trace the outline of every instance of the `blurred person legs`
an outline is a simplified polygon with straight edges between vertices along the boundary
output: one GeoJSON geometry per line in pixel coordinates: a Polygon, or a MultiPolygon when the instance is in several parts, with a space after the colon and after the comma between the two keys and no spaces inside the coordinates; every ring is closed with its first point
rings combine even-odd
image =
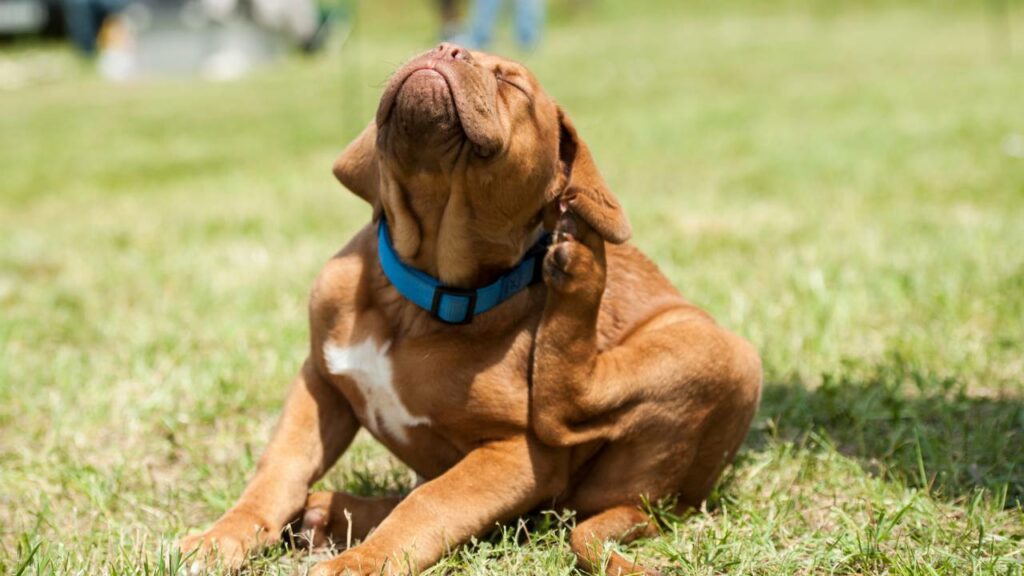
{"type": "Polygon", "coordinates": [[[438,0],[441,23],[441,39],[446,41],[454,39],[459,33],[461,27],[460,16],[460,0],[438,0]]]}
{"type": "MultiPolygon", "coordinates": [[[[544,0],[516,0],[515,4],[516,20],[516,35],[521,47],[528,50],[534,48],[539,40],[544,17],[544,0]]],[[[488,47],[493,39],[494,29],[503,4],[503,0],[476,0],[474,10],[472,25],[466,43],[476,49],[483,49],[488,47]]]]}
{"type": "Polygon", "coordinates": [[[544,20],[545,11],[544,0],[516,0],[516,33],[520,46],[528,50],[535,48],[540,38],[544,20]]]}
{"type": "Polygon", "coordinates": [[[472,49],[483,49],[488,47],[492,41],[494,29],[502,4],[502,0],[475,0],[473,10],[472,21],[468,36],[462,43],[466,44],[472,49]]]}
{"type": "Polygon", "coordinates": [[[104,21],[109,16],[119,11],[126,4],[126,0],[63,0],[63,9],[69,37],[81,53],[88,55],[95,54],[97,47],[97,40],[104,21]]]}

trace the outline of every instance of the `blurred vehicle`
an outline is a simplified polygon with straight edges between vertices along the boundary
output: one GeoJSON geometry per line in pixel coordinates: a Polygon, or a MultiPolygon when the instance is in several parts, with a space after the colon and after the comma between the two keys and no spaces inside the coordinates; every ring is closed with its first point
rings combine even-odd
{"type": "Polygon", "coordinates": [[[36,36],[59,37],[65,34],[63,13],[60,0],[0,0],[0,38],[9,38],[17,36],[36,36]]]}
{"type": "Polygon", "coordinates": [[[95,32],[101,74],[113,80],[129,80],[142,77],[196,75],[213,80],[232,80],[296,48],[310,54],[322,47],[334,19],[341,14],[319,8],[314,0],[88,0],[108,4],[121,3],[122,7],[105,18],[100,29],[95,32]]]}
{"type": "Polygon", "coordinates": [[[119,12],[105,21],[97,39],[100,72],[111,80],[129,80],[142,77],[195,75],[214,80],[229,80],[242,76],[258,65],[273,59],[286,51],[288,44],[281,34],[260,26],[245,12],[232,10],[224,14],[215,14],[208,11],[204,2],[192,0],[138,0],[129,3],[119,12]]]}

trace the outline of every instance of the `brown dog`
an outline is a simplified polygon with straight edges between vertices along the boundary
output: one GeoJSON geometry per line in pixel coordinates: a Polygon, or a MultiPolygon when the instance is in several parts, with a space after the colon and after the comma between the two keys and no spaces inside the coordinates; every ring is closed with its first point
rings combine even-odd
{"type": "Polygon", "coordinates": [[[682,505],[699,506],[744,439],[760,398],[761,370],[757,351],[687,302],[640,252],[626,243],[631,229],[569,119],[520,64],[445,44],[410,61],[391,77],[374,122],[343,152],[333,168],[338,180],[373,206],[374,219],[321,272],[310,295],[310,355],[292,386],[280,421],[253,479],[235,506],[203,534],[185,539],[182,549],[238,567],[257,548],[280,541],[282,530],[298,517],[316,543],[353,537],[364,541],[312,569],[317,575],[403,573],[426,569],[454,546],[538,507],[575,510],[578,520],[570,544],[584,568],[618,574],[645,571],[617,554],[603,555],[603,541],[650,534],[655,530],[639,503],[672,496],[682,505]],[[345,450],[361,425],[427,481],[403,498],[364,499],[341,493],[307,493],[345,450]],[[474,310],[469,291],[507,278],[545,231],[555,229],[554,243],[541,255],[543,283],[515,281],[491,311],[474,310]],[[450,288],[435,292],[434,313],[407,297],[385,265],[389,248],[405,266],[450,288]]]}

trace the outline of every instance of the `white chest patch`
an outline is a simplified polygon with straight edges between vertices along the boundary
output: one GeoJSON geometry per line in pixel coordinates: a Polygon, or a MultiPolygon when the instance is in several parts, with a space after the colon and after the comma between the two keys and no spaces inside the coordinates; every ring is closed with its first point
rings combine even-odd
{"type": "Polygon", "coordinates": [[[339,346],[330,341],[325,342],[323,350],[328,370],[331,374],[349,376],[357,386],[365,401],[365,425],[377,435],[384,435],[404,443],[409,439],[407,429],[419,425],[430,425],[429,417],[411,415],[402,403],[394,387],[391,360],[388,354],[390,342],[378,347],[371,338],[359,344],[345,347],[339,346]]]}

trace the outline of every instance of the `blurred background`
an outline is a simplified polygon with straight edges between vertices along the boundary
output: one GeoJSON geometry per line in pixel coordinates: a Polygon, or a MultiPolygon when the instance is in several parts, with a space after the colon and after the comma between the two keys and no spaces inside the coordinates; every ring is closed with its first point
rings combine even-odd
{"type": "MultiPolygon", "coordinates": [[[[288,382],[306,354],[306,294],[317,271],[370,217],[370,209],[334,182],[329,169],[337,153],[370,121],[388,73],[445,37],[524,61],[569,113],[631,217],[638,243],[689,298],[761,348],[766,370],[765,399],[750,439],[705,512],[667,526],[662,538],[636,544],[670,573],[1020,573],[1024,533],[1024,9],[1020,0],[722,0],[373,1],[233,0],[0,0],[0,573],[175,573],[174,539],[215,519],[239,493],[270,433],[288,382]]],[[[503,532],[461,550],[435,573],[572,574],[564,518],[529,523],[530,539],[503,532]]],[[[363,435],[322,485],[363,494],[409,489],[412,474],[363,435]]],[[[310,559],[278,553],[259,560],[253,573],[303,573],[310,559]]]]}

